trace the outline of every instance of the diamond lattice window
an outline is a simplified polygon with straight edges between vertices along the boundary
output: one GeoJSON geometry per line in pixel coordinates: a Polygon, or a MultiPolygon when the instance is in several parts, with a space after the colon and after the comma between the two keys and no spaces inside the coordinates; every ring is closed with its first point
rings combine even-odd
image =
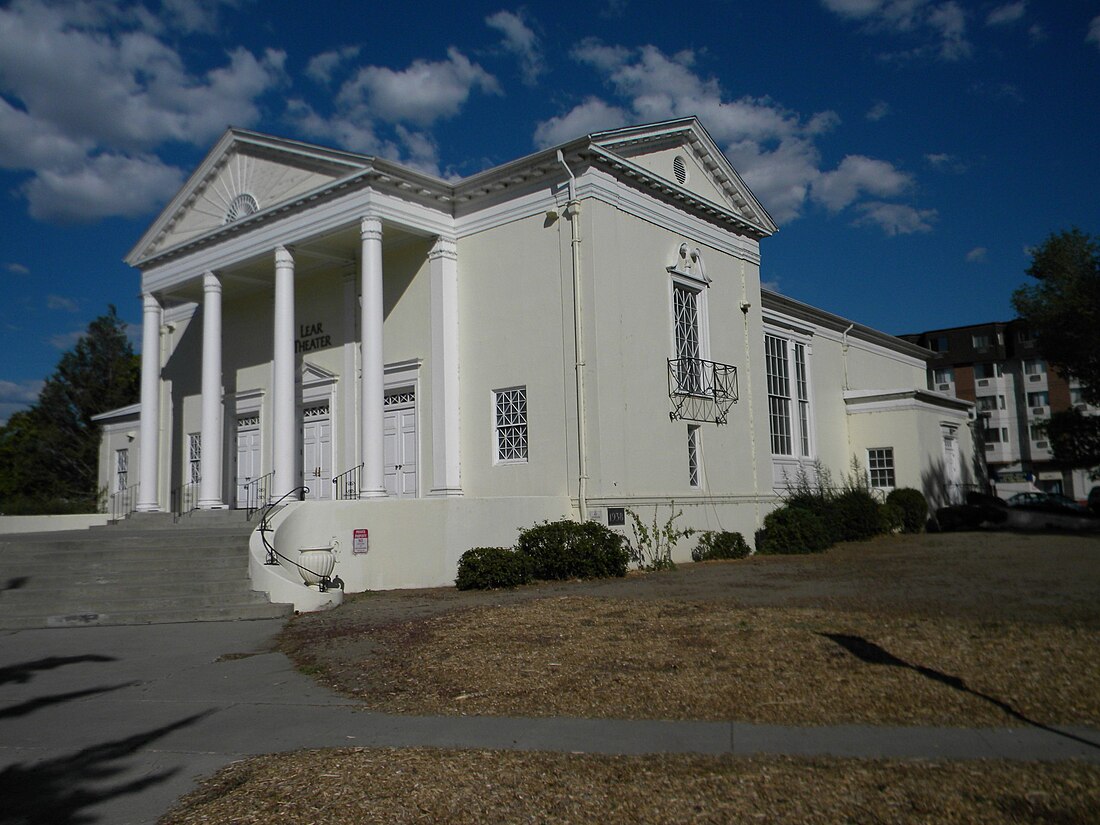
{"type": "Polygon", "coordinates": [[[526,461],[528,457],[528,436],[527,399],[525,387],[495,391],[495,422],[496,428],[497,462],[511,462],[526,461]]]}

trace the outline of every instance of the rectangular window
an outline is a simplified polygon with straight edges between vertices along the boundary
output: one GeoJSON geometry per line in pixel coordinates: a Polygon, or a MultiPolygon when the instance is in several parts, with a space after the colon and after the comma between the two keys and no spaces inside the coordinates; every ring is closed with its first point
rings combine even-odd
{"type": "Polygon", "coordinates": [[[700,427],[696,425],[689,425],[687,429],[688,473],[690,487],[697,488],[701,486],[700,427]]]}
{"type": "Polygon", "coordinates": [[[946,336],[935,336],[928,339],[928,348],[935,352],[942,353],[948,351],[948,344],[946,336]]]}
{"type": "Polygon", "coordinates": [[[1033,332],[1029,329],[1023,329],[1019,330],[1018,335],[1018,339],[1022,342],[1032,341],[1034,338],[1033,332]]]}
{"type": "Polygon", "coordinates": [[[769,411],[769,419],[772,453],[776,455],[793,455],[792,439],[791,400],[788,357],[788,340],[772,335],[765,335],[765,342],[769,411]]]}
{"type": "Polygon", "coordinates": [[[701,368],[701,341],[699,321],[698,291],[682,284],[674,283],[673,288],[674,331],[676,357],[679,361],[679,368],[677,374],[678,391],[685,393],[698,393],[702,391],[701,368]]]}
{"type": "Polygon", "coordinates": [[[984,412],[997,410],[997,396],[981,396],[976,399],[977,409],[984,412]]]}
{"type": "Polygon", "coordinates": [[[496,458],[497,462],[524,462],[528,460],[528,427],[526,387],[517,387],[494,392],[496,458]]]}
{"type": "Polygon", "coordinates": [[[1031,441],[1038,441],[1045,440],[1046,437],[1041,428],[1042,424],[1031,424],[1029,427],[1029,433],[1031,441]]]}
{"type": "Polygon", "coordinates": [[[805,345],[800,343],[794,343],[793,347],[794,353],[797,397],[799,417],[800,455],[804,457],[810,457],[809,418],[809,400],[806,363],[805,345]]]}
{"type": "Polygon", "coordinates": [[[1049,402],[1049,393],[1046,391],[1042,391],[1038,392],[1031,392],[1027,394],[1028,404],[1029,407],[1039,407],[1048,406],[1049,402]]]}
{"type": "Polygon", "coordinates": [[[876,448],[867,450],[868,459],[869,481],[871,487],[877,489],[893,489],[895,485],[895,478],[893,454],[892,448],[876,448]]]}
{"type": "Polygon", "coordinates": [[[981,379],[1000,378],[1003,374],[1002,365],[998,362],[987,362],[976,364],[974,368],[976,378],[981,379]]]}
{"type": "Polygon", "coordinates": [[[1070,388],[1070,402],[1074,405],[1086,403],[1083,389],[1079,388],[1070,388]]]}
{"type": "Polygon", "coordinates": [[[975,349],[979,350],[986,349],[990,346],[991,340],[989,334],[972,334],[972,344],[975,349]]]}
{"type": "Polygon", "coordinates": [[[115,490],[116,493],[125,490],[128,485],[128,449],[124,448],[116,450],[115,490]]]}
{"type": "Polygon", "coordinates": [[[191,484],[199,483],[201,479],[201,435],[198,433],[193,433],[189,435],[189,474],[188,479],[191,484]]]}
{"type": "Polygon", "coordinates": [[[955,382],[953,368],[949,367],[943,367],[935,370],[934,373],[934,383],[938,385],[941,384],[947,384],[955,382]]]}
{"type": "Polygon", "coordinates": [[[985,436],[985,440],[990,443],[1000,443],[1009,444],[1009,433],[1008,428],[998,428],[994,427],[986,430],[985,436]]]}
{"type": "Polygon", "coordinates": [[[1028,375],[1042,375],[1046,373],[1046,367],[1045,362],[1041,359],[1029,359],[1024,362],[1024,372],[1028,375]]]}

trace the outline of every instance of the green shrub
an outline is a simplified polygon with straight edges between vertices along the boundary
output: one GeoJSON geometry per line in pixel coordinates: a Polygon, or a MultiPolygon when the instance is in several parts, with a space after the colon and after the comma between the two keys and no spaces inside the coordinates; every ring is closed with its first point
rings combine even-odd
{"type": "Polygon", "coordinates": [[[553,580],[580,578],[594,578],[625,575],[628,559],[623,536],[596,522],[579,523],[568,519],[556,522],[547,522],[521,531],[517,545],[517,552],[527,559],[531,575],[536,579],[553,580]]]}
{"type": "Polygon", "coordinates": [[[904,512],[900,506],[893,502],[888,501],[880,506],[880,515],[884,532],[893,533],[902,531],[904,527],[904,512]]]}
{"type": "Polygon", "coordinates": [[[797,554],[822,552],[830,546],[831,542],[827,531],[820,518],[811,510],[801,507],[784,506],[765,516],[763,530],[757,534],[757,552],[764,554],[797,554]]]}
{"type": "Polygon", "coordinates": [[[751,550],[740,533],[727,531],[705,531],[700,534],[698,543],[692,552],[692,559],[696,562],[718,559],[740,559],[751,555],[751,550]]]}
{"type": "Polygon", "coordinates": [[[531,582],[531,576],[527,559],[510,548],[494,547],[480,547],[468,550],[460,557],[456,579],[456,586],[458,590],[508,588],[531,582]]]}
{"type": "Polygon", "coordinates": [[[887,498],[887,502],[897,505],[903,511],[903,523],[902,528],[905,533],[919,533],[924,529],[928,516],[928,507],[926,499],[920,491],[912,488],[899,488],[892,491],[887,498]]]}
{"type": "Polygon", "coordinates": [[[830,504],[835,514],[833,539],[837,541],[856,541],[868,539],[883,532],[884,527],[879,504],[866,489],[852,488],[843,490],[830,504]]]}

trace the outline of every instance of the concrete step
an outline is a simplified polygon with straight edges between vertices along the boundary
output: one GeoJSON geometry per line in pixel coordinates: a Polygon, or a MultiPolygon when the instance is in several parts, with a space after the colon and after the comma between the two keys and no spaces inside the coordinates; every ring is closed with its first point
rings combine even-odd
{"type": "Polygon", "coordinates": [[[45,558],[56,559],[76,564],[82,560],[180,557],[194,559],[202,559],[230,555],[248,556],[248,543],[240,539],[220,539],[200,542],[193,545],[158,544],[145,542],[130,544],[76,544],[70,543],[50,545],[12,547],[0,545],[0,560],[6,565],[24,562],[31,563],[38,559],[45,558]]]}
{"type": "Polygon", "coordinates": [[[13,616],[64,613],[100,613],[154,611],[159,609],[174,610],[192,609],[199,610],[235,605],[268,604],[266,596],[243,587],[236,592],[228,594],[210,594],[188,591],[166,594],[136,595],[120,598],[110,593],[94,593],[90,595],[78,596],[67,594],[65,599],[57,602],[32,599],[21,601],[7,598],[12,592],[6,592],[0,602],[0,616],[13,616]]]}
{"type": "MultiPolygon", "coordinates": [[[[105,573],[58,581],[28,579],[25,585],[3,591],[0,595],[0,608],[4,605],[46,600],[53,602],[93,598],[104,599],[119,599],[154,596],[166,599],[176,598],[181,592],[180,581],[164,579],[149,581],[140,577],[120,576],[110,573],[105,573]]],[[[188,579],[186,593],[232,596],[251,593],[251,589],[241,570],[235,570],[231,576],[209,577],[204,580],[188,579]]]]}
{"type": "Polygon", "coordinates": [[[200,610],[188,608],[178,610],[166,609],[143,611],[88,612],[82,613],[75,612],[33,615],[6,616],[0,613],[0,628],[9,630],[66,627],[117,625],[131,625],[273,619],[284,619],[293,614],[292,604],[262,604],[228,605],[200,610]]]}

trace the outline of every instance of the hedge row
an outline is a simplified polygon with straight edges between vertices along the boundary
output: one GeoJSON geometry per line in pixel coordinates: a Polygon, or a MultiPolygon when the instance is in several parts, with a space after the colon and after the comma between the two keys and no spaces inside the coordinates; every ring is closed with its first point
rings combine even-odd
{"type": "Polygon", "coordinates": [[[538,580],[587,579],[626,575],[628,553],[624,545],[624,537],[598,523],[563,520],[556,522],[547,522],[521,531],[515,548],[488,547],[474,548],[464,553],[459,561],[456,585],[457,589],[491,589],[512,587],[538,580]]]}

